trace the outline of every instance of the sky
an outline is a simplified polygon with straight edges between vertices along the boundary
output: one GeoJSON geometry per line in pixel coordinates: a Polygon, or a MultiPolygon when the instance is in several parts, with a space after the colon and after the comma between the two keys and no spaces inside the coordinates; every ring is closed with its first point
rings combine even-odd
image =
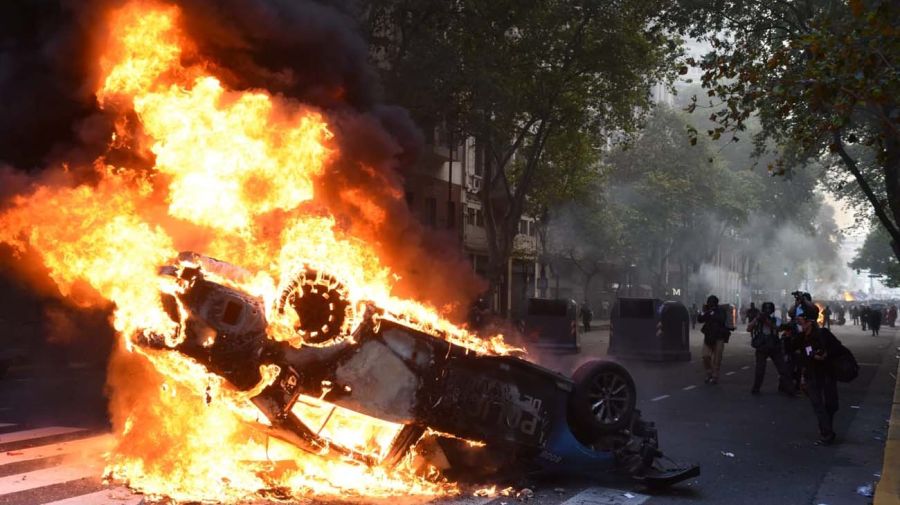
{"type": "MultiPolygon", "coordinates": [[[[856,222],[852,213],[841,201],[837,200],[829,193],[823,192],[825,203],[834,209],[834,220],[843,233],[843,240],[840,250],[841,259],[844,264],[848,263],[855,257],[857,249],[861,247],[869,229],[868,224],[856,222]]],[[[848,288],[852,291],[860,290],[866,293],[873,289],[876,294],[892,297],[900,297],[900,289],[892,289],[885,287],[878,279],[870,280],[865,272],[858,275],[851,269],[847,268],[848,272],[847,276],[848,288]]]]}

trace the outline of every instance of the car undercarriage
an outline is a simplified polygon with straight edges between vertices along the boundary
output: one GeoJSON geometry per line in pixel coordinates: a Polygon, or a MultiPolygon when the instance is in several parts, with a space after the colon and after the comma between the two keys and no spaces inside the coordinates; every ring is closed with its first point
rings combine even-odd
{"type": "Polygon", "coordinates": [[[263,300],[226,281],[237,270],[232,265],[192,253],[182,253],[177,264],[160,270],[182,287],[176,294],[162,294],[164,306],[178,329],[176,338],[145,331],[137,339],[141,346],[183,353],[241,390],[251,390],[263,381],[260,367],[277,365],[277,377],[250,399],[268,420],[270,434],[313,453],[331,453],[366,464],[393,467],[415,448],[418,455],[451,478],[513,472],[529,474],[581,473],[593,478],[607,472],[620,473],[650,485],[668,485],[699,474],[698,466],[681,464],[664,457],[658,447],[657,429],[635,409],[635,386],[629,374],[619,363],[592,360],[581,367],[570,378],[517,357],[484,355],[392,317],[373,303],[351,304],[339,280],[313,269],[300,269],[275,302],[275,314],[289,315],[300,344],[271,339],[263,300]],[[401,426],[386,451],[374,453],[343,445],[326,437],[294,408],[309,398],[401,426]]]}

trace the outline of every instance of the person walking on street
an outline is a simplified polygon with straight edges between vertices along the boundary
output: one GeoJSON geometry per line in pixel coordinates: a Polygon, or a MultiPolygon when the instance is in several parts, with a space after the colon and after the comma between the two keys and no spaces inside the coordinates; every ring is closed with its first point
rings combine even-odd
{"type": "Polygon", "coordinates": [[[702,311],[698,316],[698,322],[704,323],[701,330],[704,336],[703,354],[702,358],[706,375],[706,384],[717,384],[725,345],[730,335],[730,331],[727,326],[727,317],[724,309],[719,304],[718,298],[714,295],[710,295],[707,300],[702,311]]]}
{"type": "Polygon", "coordinates": [[[852,320],[852,324],[854,325],[858,325],[859,323],[859,311],[856,305],[854,305],[850,307],[850,315],[852,320]]]}
{"type": "Polygon", "coordinates": [[[797,319],[801,332],[799,336],[802,358],[804,362],[804,374],[808,396],[816,416],[820,434],[819,445],[831,445],[836,439],[833,423],[835,414],[839,409],[839,400],[836,381],[829,360],[839,355],[842,351],[842,346],[835,336],[826,328],[819,328],[816,322],[818,310],[813,304],[804,304],[802,314],[798,314],[797,319]]]}
{"type": "Polygon", "coordinates": [[[868,324],[873,336],[878,336],[881,324],[882,319],[882,315],[881,310],[872,307],[869,311],[868,324]]]}
{"type": "Polygon", "coordinates": [[[861,328],[863,332],[867,331],[867,327],[869,322],[870,310],[867,305],[863,305],[860,310],[860,316],[861,328]]]}
{"type": "Polygon", "coordinates": [[[580,310],[580,313],[584,329],[584,332],[591,332],[591,323],[593,314],[590,308],[589,308],[587,300],[585,300],[580,310]]]}
{"type": "Polygon", "coordinates": [[[824,327],[830,329],[831,325],[831,317],[832,313],[829,306],[827,305],[826,304],[822,313],[824,318],[824,327]]]}
{"type": "Polygon", "coordinates": [[[746,320],[748,324],[759,316],[760,312],[760,309],[756,307],[754,302],[751,302],[746,314],[746,320]]]}
{"type": "Polygon", "coordinates": [[[888,323],[891,328],[894,328],[898,313],[898,309],[896,305],[892,304],[888,310],[888,323]]]}
{"type": "Polygon", "coordinates": [[[772,302],[764,302],[760,313],[748,324],[747,331],[751,333],[751,345],[755,350],[756,363],[754,381],[750,394],[759,395],[764,378],[767,361],[771,358],[779,378],[778,391],[793,396],[794,392],[794,385],[788,374],[781,343],[778,334],[780,322],[774,315],[775,307],[772,302]]]}

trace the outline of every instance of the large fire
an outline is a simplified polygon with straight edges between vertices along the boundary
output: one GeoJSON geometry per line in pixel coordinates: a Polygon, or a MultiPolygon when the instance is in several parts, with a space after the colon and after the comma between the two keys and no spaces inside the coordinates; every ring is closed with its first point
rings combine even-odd
{"type": "MultiPolygon", "coordinates": [[[[96,95],[102,109],[117,118],[108,152],[132,151],[137,158],[154,160],[151,166],[132,166],[109,155],[96,159],[91,184],[39,186],[30,195],[18,197],[0,216],[0,239],[22,254],[37,255],[64,296],[83,306],[114,302],[114,326],[122,340],[110,368],[111,410],[118,443],[108,458],[108,477],[144,492],[184,500],[237,501],[265,490],[281,495],[432,495],[453,492],[455,487],[405,463],[391,470],[310,454],[264,435],[259,427],[267,422],[248,400],[252,393],[238,391],[203,367],[178,353],[155,351],[133,345],[131,338],[143,329],[171,335],[173,323],[162,307],[159,292],[173,288],[162,285],[157,269],[173,260],[180,250],[197,250],[244,267],[250,274],[240,288],[262,297],[271,312],[281,285],[299,266],[324,267],[343,282],[353,303],[372,299],[391,316],[481,353],[508,353],[500,337],[484,340],[447,321],[431,306],[391,296],[397,278],[368,243],[350,235],[316,198],[316,182],[336,153],[326,118],[315,109],[263,90],[237,91],[226,88],[180,27],[180,9],[164,3],[134,1],[109,14],[109,37],[104,46],[96,95]]],[[[374,454],[382,454],[398,427],[307,398],[298,403],[306,420],[330,419],[326,434],[341,444],[374,454]]],[[[370,205],[366,213],[378,220],[379,209],[370,205]]]]}

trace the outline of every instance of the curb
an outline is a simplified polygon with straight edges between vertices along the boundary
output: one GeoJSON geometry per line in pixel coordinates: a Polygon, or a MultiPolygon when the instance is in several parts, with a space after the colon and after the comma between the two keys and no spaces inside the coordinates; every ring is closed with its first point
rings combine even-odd
{"type": "Polygon", "coordinates": [[[884,461],[880,480],[877,485],[874,500],[874,505],[900,505],[900,363],[898,363],[896,375],[898,380],[895,386],[888,432],[884,450],[884,461]]]}

